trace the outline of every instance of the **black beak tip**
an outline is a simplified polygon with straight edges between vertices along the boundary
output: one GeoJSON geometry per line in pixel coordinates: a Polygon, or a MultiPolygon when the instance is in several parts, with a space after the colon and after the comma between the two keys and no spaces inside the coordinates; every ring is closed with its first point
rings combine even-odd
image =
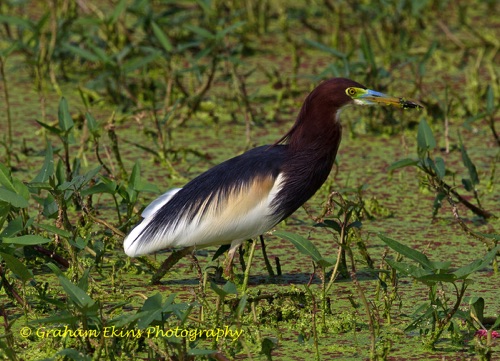
{"type": "Polygon", "coordinates": [[[403,109],[423,109],[424,107],[424,106],[416,102],[404,99],[405,98],[401,98],[400,101],[400,103],[403,109]]]}

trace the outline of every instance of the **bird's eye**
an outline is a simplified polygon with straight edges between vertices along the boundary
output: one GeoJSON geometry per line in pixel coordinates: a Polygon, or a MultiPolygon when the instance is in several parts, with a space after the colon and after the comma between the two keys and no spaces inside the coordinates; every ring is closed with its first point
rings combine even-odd
{"type": "Polygon", "coordinates": [[[348,88],[346,90],[347,95],[351,96],[351,97],[356,95],[357,93],[356,89],[352,87],[348,88]]]}

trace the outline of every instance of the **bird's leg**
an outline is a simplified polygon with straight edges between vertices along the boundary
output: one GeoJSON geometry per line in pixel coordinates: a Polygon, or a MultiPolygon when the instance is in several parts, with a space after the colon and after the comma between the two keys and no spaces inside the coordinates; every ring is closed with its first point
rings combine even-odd
{"type": "Polygon", "coordinates": [[[267,256],[266,250],[266,246],[264,240],[263,235],[259,235],[261,246],[264,259],[266,268],[268,272],[269,276],[274,277],[275,275],[272,267],[267,256]]]}
{"type": "Polygon", "coordinates": [[[197,259],[194,253],[194,249],[193,251],[190,255],[190,257],[194,266],[197,271],[198,276],[199,280],[199,291],[202,296],[203,292],[203,274],[201,268],[197,259]]]}
{"type": "Polygon", "coordinates": [[[243,283],[242,288],[242,294],[246,293],[246,290],[248,283],[249,276],[251,265],[253,258],[257,241],[256,240],[252,240],[252,244],[249,252],[246,269],[245,271],[243,283]]]}
{"type": "Polygon", "coordinates": [[[244,246],[243,248],[243,244],[241,244],[238,248],[239,259],[240,265],[242,269],[243,273],[244,272],[246,268],[246,264],[245,261],[244,256],[246,252],[244,246]]]}
{"type": "Polygon", "coordinates": [[[228,278],[230,278],[232,275],[232,269],[233,261],[235,254],[235,253],[238,248],[239,247],[231,247],[228,253],[228,257],[226,266],[224,270],[224,276],[228,278]]]}
{"type": "Polygon", "coordinates": [[[157,271],[152,278],[152,284],[158,284],[163,277],[170,269],[173,266],[182,258],[187,255],[193,252],[196,247],[192,246],[181,249],[177,251],[173,251],[171,255],[162,263],[157,271]]]}

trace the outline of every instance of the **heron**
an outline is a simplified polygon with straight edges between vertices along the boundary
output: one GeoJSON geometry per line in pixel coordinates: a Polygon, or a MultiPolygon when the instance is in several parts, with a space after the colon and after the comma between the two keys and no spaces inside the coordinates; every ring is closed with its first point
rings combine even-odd
{"type": "Polygon", "coordinates": [[[141,214],[143,219],[124,239],[124,252],[131,257],[153,253],[168,248],[182,248],[171,254],[164,264],[168,264],[163,274],[181,258],[196,249],[219,245],[230,245],[225,273],[230,273],[235,252],[244,241],[260,236],[291,215],[315,194],[326,180],[333,166],[341,140],[342,128],[339,117],[342,110],[349,105],[370,105],[381,104],[390,105],[403,109],[422,108],[417,102],[375,91],[347,78],[334,78],[321,82],[306,98],[291,129],[273,144],[256,147],[221,163],[194,178],[183,187],[170,190],[151,202],[141,214]]]}

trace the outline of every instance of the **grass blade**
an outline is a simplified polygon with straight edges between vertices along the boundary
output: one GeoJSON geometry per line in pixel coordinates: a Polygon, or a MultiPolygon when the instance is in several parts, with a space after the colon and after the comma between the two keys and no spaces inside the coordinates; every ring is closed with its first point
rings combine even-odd
{"type": "Polygon", "coordinates": [[[173,49],[173,48],[172,44],[167,36],[159,26],[153,21],[151,24],[153,32],[155,36],[160,43],[163,48],[167,53],[171,53],[173,49]]]}
{"type": "Polygon", "coordinates": [[[1,252],[0,251],[0,256],[5,262],[8,268],[15,274],[24,282],[26,282],[34,277],[32,275],[31,273],[27,267],[18,259],[14,256],[1,252]]]}
{"type": "Polygon", "coordinates": [[[69,112],[68,104],[65,98],[63,97],[62,97],[59,104],[59,113],[58,111],[59,126],[62,131],[67,132],[73,128],[74,124],[73,120],[69,112]]]}
{"type": "Polygon", "coordinates": [[[48,181],[50,177],[54,174],[54,166],[53,151],[50,141],[49,143],[48,141],[47,146],[45,153],[45,157],[44,162],[40,171],[37,175],[32,181],[33,182],[40,183],[44,183],[48,181]]]}

